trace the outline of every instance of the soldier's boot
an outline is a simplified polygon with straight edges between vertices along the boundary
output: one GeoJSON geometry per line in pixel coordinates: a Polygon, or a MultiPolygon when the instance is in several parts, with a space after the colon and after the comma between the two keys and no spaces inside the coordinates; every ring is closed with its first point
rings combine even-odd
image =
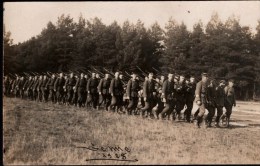
{"type": "Polygon", "coordinates": [[[230,118],[229,117],[225,118],[227,119],[227,128],[231,127],[230,126],[229,121],[230,123],[230,118]]]}

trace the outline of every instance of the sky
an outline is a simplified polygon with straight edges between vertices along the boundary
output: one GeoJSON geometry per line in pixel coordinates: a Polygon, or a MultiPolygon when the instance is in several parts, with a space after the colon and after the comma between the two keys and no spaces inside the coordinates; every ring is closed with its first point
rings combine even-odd
{"type": "Polygon", "coordinates": [[[147,28],[156,22],[163,28],[165,27],[170,17],[180,23],[183,21],[187,26],[188,30],[192,30],[193,25],[200,20],[204,23],[204,27],[210,19],[213,12],[217,12],[224,23],[230,16],[234,15],[240,19],[240,24],[244,26],[249,26],[254,34],[257,24],[257,20],[260,20],[260,1],[229,1],[231,2],[223,1],[219,2],[219,1],[170,1],[159,2],[154,1],[148,2],[142,1],[144,2],[105,2],[99,1],[101,2],[4,2],[4,18],[5,30],[11,32],[11,38],[13,39],[13,43],[23,42],[41,33],[42,29],[47,26],[48,21],[56,23],[59,16],[63,14],[67,15],[69,14],[76,22],[81,13],[85,19],[90,19],[96,17],[101,18],[102,22],[107,25],[111,24],[115,19],[121,26],[124,21],[128,20],[133,23],[136,23],[139,18],[147,28]]]}

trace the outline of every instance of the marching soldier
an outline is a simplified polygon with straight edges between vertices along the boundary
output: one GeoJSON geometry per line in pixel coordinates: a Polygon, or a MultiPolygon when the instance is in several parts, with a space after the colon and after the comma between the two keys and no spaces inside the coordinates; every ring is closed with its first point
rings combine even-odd
{"type": "Polygon", "coordinates": [[[44,76],[40,75],[37,87],[37,95],[38,93],[37,101],[41,101],[42,94],[41,90],[41,86],[43,82],[43,77],[44,76]]]}
{"type": "Polygon", "coordinates": [[[35,76],[34,78],[34,82],[33,80],[31,87],[32,91],[32,100],[35,100],[36,102],[37,96],[37,92],[38,78],[39,80],[38,76],[35,76]]]}
{"type": "Polygon", "coordinates": [[[96,77],[96,73],[92,73],[92,77],[88,80],[87,85],[88,96],[91,98],[92,107],[93,109],[97,109],[98,99],[98,93],[97,89],[98,85],[98,79],[96,77]]]}
{"type": "MultiPolygon", "coordinates": [[[[147,115],[149,111],[150,112],[152,108],[156,105],[156,96],[155,83],[153,79],[153,73],[149,73],[147,81],[146,79],[143,85],[143,94],[145,105],[146,106],[141,109],[141,115],[142,117],[144,113],[147,112],[147,115]]],[[[154,116],[156,116],[155,114],[154,116]]]]}
{"type": "Polygon", "coordinates": [[[41,87],[42,96],[42,100],[43,102],[47,102],[47,84],[49,80],[48,79],[46,75],[44,75],[43,78],[42,83],[40,89],[41,87]]]}
{"type": "Polygon", "coordinates": [[[215,84],[215,80],[210,80],[209,84],[207,88],[206,99],[206,107],[208,111],[208,113],[205,119],[206,125],[208,127],[213,127],[211,126],[212,120],[215,114],[216,102],[216,95],[215,91],[216,89],[215,84]]]}
{"type": "Polygon", "coordinates": [[[56,92],[56,95],[57,103],[61,104],[63,97],[64,93],[64,89],[63,89],[65,82],[65,78],[63,77],[63,73],[60,73],[59,77],[57,78],[54,84],[54,92],[56,92]]]}
{"type": "Polygon", "coordinates": [[[185,118],[187,122],[191,122],[191,112],[193,108],[193,102],[195,98],[195,91],[196,87],[195,78],[192,76],[191,76],[189,81],[186,85],[186,98],[185,103],[187,108],[186,109],[184,112],[184,118],[185,118]]]}
{"type": "Polygon", "coordinates": [[[176,84],[175,88],[176,102],[176,112],[178,120],[182,119],[181,118],[181,112],[183,109],[185,105],[185,84],[184,79],[186,78],[182,75],[180,75],[179,80],[176,84]]]}
{"type": "Polygon", "coordinates": [[[234,81],[235,80],[231,79],[228,81],[228,85],[224,88],[225,92],[225,101],[224,105],[226,110],[226,113],[222,115],[221,119],[222,119],[226,118],[227,122],[227,127],[229,127],[230,117],[232,113],[232,109],[233,105],[234,107],[236,106],[235,91],[233,85],[234,85],[234,81]]]}
{"type": "Polygon", "coordinates": [[[76,86],[78,90],[78,106],[81,107],[82,107],[83,102],[86,94],[86,88],[87,82],[85,77],[83,76],[85,76],[82,72],[80,76],[80,77],[77,82],[76,86]]]}
{"type": "Polygon", "coordinates": [[[32,76],[29,76],[29,77],[25,82],[23,86],[23,90],[26,94],[28,100],[30,97],[28,96],[30,96],[29,92],[30,94],[29,90],[29,86],[32,80],[32,76]]]}
{"type": "Polygon", "coordinates": [[[73,96],[74,93],[73,88],[74,87],[76,83],[76,79],[75,79],[73,71],[72,73],[71,71],[70,78],[68,78],[68,81],[66,87],[67,85],[67,105],[68,105],[72,104],[72,100],[73,96]]]}
{"type": "Polygon", "coordinates": [[[50,102],[51,100],[53,104],[54,103],[56,102],[56,96],[54,90],[54,86],[56,79],[55,73],[54,75],[53,73],[47,84],[47,89],[49,90],[49,94],[48,99],[50,102]]]}
{"type": "Polygon", "coordinates": [[[220,118],[223,113],[223,109],[225,100],[225,89],[224,91],[225,84],[225,80],[221,80],[219,83],[218,87],[216,89],[216,99],[217,115],[215,120],[216,122],[216,127],[219,127],[219,122],[220,118]]]}
{"type": "Polygon", "coordinates": [[[173,108],[173,97],[174,89],[173,74],[168,74],[168,80],[164,81],[162,89],[162,96],[165,107],[161,113],[159,115],[159,119],[160,119],[164,118],[164,114],[170,115],[169,114],[169,112],[172,112],[173,108]]]}
{"type": "Polygon", "coordinates": [[[100,100],[99,107],[104,101],[105,108],[108,112],[108,108],[111,102],[111,96],[109,92],[109,89],[111,81],[109,77],[109,74],[105,74],[105,78],[101,79],[98,86],[98,91],[100,96],[100,100]]]}
{"type": "Polygon", "coordinates": [[[110,84],[110,88],[109,90],[112,97],[111,106],[111,108],[114,112],[115,110],[117,111],[121,108],[122,104],[122,100],[123,101],[121,98],[123,97],[124,89],[122,80],[119,78],[119,74],[121,73],[117,72],[115,74],[115,78],[113,79],[112,80],[110,84]]]}
{"type": "Polygon", "coordinates": [[[206,101],[207,85],[208,77],[207,73],[202,73],[202,80],[200,81],[196,84],[195,99],[196,104],[199,106],[199,112],[197,116],[197,125],[199,129],[200,127],[200,126],[203,120],[203,116],[205,112],[206,106],[206,101]]]}
{"type": "Polygon", "coordinates": [[[78,85],[80,78],[81,77],[76,74],[75,76],[75,80],[76,80],[75,86],[73,86],[73,90],[72,105],[73,105],[77,106],[78,100],[78,85]]]}
{"type": "Polygon", "coordinates": [[[127,93],[127,97],[129,100],[129,104],[127,108],[127,111],[129,115],[132,115],[133,109],[134,111],[137,107],[138,101],[138,92],[140,89],[139,83],[137,79],[136,81],[136,75],[137,77],[136,73],[132,73],[132,78],[128,81],[126,95],[127,93]]]}

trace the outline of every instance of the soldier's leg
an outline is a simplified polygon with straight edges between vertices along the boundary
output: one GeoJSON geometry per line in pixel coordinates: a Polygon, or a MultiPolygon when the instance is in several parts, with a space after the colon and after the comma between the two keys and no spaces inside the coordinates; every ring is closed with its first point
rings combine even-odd
{"type": "Polygon", "coordinates": [[[232,105],[231,107],[230,105],[226,107],[226,113],[227,123],[227,127],[229,127],[230,118],[232,113],[232,105]]]}
{"type": "Polygon", "coordinates": [[[109,107],[111,103],[111,97],[108,93],[106,96],[105,104],[105,108],[108,112],[109,107]]]}
{"type": "Polygon", "coordinates": [[[143,117],[143,114],[148,111],[148,110],[150,107],[150,102],[149,101],[145,101],[145,106],[139,110],[142,112],[140,112],[140,116],[143,117]]]}
{"type": "Polygon", "coordinates": [[[206,109],[208,109],[208,114],[206,118],[206,122],[208,127],[211,127],[212,120],[215,114],[215,107],[211,106],[210,106],[206,109]]]}
{"type": "Polygon", "coordinates": [[[202,123],[204,114],[205,114],[205,105],[203,102],[199,108],[199,112],[197,116],[197,125],[200,129],[200,124],[202,123]]]}
{"type": "Polygon", "coordinates": [[[165,114],[169,111],[170,107],[170,105],[168,101],[167,103],[166,101],[165,106],[161,113],[159,113],[159,119],[163,119],[165,114]]]}
{"type": "Polygon", "coordinates": [[[218,106],[217,109],[217,115],[215,120],[216,124],[216,126],[219,126],[220,117],[222,116],[223,112],[223,107],[222,106],[218,106]]]}
{"type": "Polygon", "coordinates": [[[96,93],[94,93],[93,96],[93,108],[96,109],[98,104],[98,99],[99,95],[96,93]]]}
{"type": "Polygon", "coordinates": [[[193,102],[194,101],[190,100],[186,102],[186,105],[187,107],[185,111],[185,118],[187,122],[190,122],[191,121],[190,117],[191,119],[191,113],[193,106],[193,102]]]}
{"type": "Polygon", "coordinates": [[[132,109],[134,105],[134,101],[132,97],[129,101],[129,103],[127,107],[127,111],[128,115],[131,115],[132,113],[132,109]]]}
{"type": "Polygon", "coordinates": [[[116,96],[112,96],[112,98],[110,108],[112,111],[114,110],[117,103],[117,99],[116,96]]]}

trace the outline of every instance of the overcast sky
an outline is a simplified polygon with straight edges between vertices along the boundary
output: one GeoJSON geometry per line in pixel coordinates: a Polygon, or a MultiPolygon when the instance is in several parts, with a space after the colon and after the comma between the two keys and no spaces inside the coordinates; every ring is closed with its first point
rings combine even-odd
{"type": "Polygon", "coordinates": [[[145,26],[148,27],[156,21],[164,28],[170,17],[179,22],[183,21],[191,31],[193,25],[200,20],[205,24],[209,21],[211,16],[214,11],[218,13],[222,21],[226,21],[227,18],[233,14],[241,19],[239,24],[249,26],[254,33],[258,22],[256,21],[260,19],[260,1],[218,2],[206,1],[202,2],[194,1],[195,2],[188,1],[184,2],[8,2],[4,3],[4,22],[6,30],[12,33],[11,37],[14,39],[14,43],[22,42],[31,38],[31,37],[39,34],[49,21],[56,23],[58,17],[62,14],[69,14],[76,22],[81,12],[83,17],[87,19],[97,17],[101,18],[103,23],[107,25],[111,23],[115,20],[121,25],[127,19],[131,22],[135,23],[139,19],[144,22],[145,26]]]}

